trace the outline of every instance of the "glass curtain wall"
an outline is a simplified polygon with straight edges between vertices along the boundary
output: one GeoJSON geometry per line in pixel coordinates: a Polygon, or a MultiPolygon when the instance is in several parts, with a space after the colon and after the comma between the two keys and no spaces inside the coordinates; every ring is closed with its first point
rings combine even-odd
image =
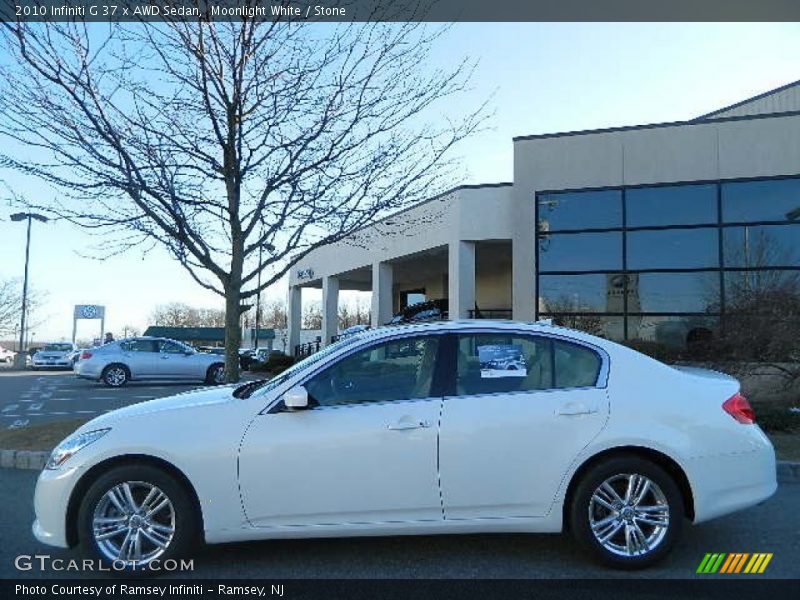
{"type": "Polygon", "coordinates": [[[730,331],[742,327],[774,329],[800,320],[800,178],[796,177],[643,186],[537,193],[537,281],[539,315],[562,324],[612,339],[652,349],[691,350],[730,337],[730,331]]]}

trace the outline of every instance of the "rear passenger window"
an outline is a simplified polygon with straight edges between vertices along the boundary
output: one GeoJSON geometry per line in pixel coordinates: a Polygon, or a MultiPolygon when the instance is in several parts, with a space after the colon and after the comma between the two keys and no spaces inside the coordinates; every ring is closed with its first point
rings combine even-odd
{"type": "Polygon", "coordinates": [[[592,350],[580,345],[535,335],[506,334],[484,334],[459,335],[456,380],[456,395],[476,395],[596,386],[602,362],[599,355],[592,350]]]}
{"type": "Polygon", "coordinates": [[[155,341],[153,340],[133,339],[135,340],[127,340],[120,343],[120,348],[126,352],[157,352],[157,347],[155,341]]]}
{"type": "Polygon", "coordinates": [[[557,341],[553,341],[554,346],[555,388],[587,387],[596,385],[601,366],[600,357],[593,351],[580,345],[557,341]]]}
{"type": "Polygon", "coordinates": [[[548,389],[553,387],[551,342],[547,338],[514,334],[491,334],[460,335],[458,345],[456,388],[456,395],[475,395],[548,389]]]}

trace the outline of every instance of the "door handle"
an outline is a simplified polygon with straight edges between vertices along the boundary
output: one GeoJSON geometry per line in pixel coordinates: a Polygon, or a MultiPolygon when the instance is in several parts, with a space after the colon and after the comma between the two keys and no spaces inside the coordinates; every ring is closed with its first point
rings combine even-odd
{"type": "Polygon", "coordinates": [[[393,431],[399,431],[431,427],[429,421],[400,421],[394,424],[387,425],[387,429],[393,431]]]}
{"type": "Polygon", "coordinates": [[[597,409],[588,407],[582,403],[567,403],[559,408],[556,412],[557,415],[562,416],[568,416],[597,413],[597,409]]]}

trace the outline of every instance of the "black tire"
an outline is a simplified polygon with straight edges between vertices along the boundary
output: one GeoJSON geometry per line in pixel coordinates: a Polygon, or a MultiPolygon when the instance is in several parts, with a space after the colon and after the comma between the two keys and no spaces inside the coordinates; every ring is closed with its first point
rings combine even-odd
{"type": "Polygon", "coordinates": [[[101,377],[101,379],[106,386],[111,387],[121,387],[127,384],[130,379],[130,373],[127,367],[121,364],[111,364],[104,368],[101,377]]]}
{"type": "Polygon", "coordinates": [[[224,383],[224,364],[220,363],[215,363],[208,368],[205,380],[205,383],[209,385],[220,385],[224,383]],[[220,378],[218,381],[218,375],[220,378]]]}
{"type": "Polygon", "coordinates": [[[570,508],[570,528],[577,541],[595,560],[612,567],[622,569],[639,569],[647,567],[663,559],[670,551],[680,534],[684,518],[684,504],[680,489],[673,479],[664,469],[650,461],[632,455],[612,458],[595,466],[582,477],[575,490],[570,508]],[[666,507],[668,511],[664,520],[663,509],[651,512],[630,512],[624,504],[614,503],[616,508],[610,511],[600,503],[604,498],[612,498],[611,494],[599,489],[606,481],[616,491],[619,499],[625,502],[625,489],[628,484],[630,475],[642,476],[651,482],[639,506],[666,507]],[[635,532],[637,527],[644,538],[653,542],[653,547],[630,554],[622,546],[628,543],[627,531],[635,532]],[[597,538],[611,533],[616,526],[617,530],[604,544],[597,538]],[[667,525],[654,525],[640,519],[656,520],[667,525]],[[597,490],[601,495],[598,500],[592,498],[597,490]],[[598,531],[598,536],[592,529],[592,519],[598,531]],[[612,520],[601,527],[597,526],[604,520],[612,520]]]}
{"type": "MultiPolygon", "coordinates": [[[[123,465],[112,469],[100,475],[89,488],[82,501],[78,513],[78,529],[79,547],[84,556],[98,561],[112,573],[123,575],[157,573],[155,559],[161,567],[168,560],[187,556],[189,552],[199,541],[201,528],[197,510],[190,494],[181,483],[169,474],[157,467],[146,465],[123,465]],[[131,485],[133,498],[140,503],[149,486],[154,486],[167,497],[172,507],[170,514],[174,516],[174,532],[162,553],[136,564],[124,561],[115,561],[110,558],[108,546],[104,550],[94,535],[93,519],[96,512],[110,506],[103,496],[116,486],[127,482],[131,485]]],[[[142,536],[142,551],[155,547],[146,538],[142,536]]],[[[113,544],[122,545],[118,540],[124,539],[124,533],[111,539],[113,544]]]]}

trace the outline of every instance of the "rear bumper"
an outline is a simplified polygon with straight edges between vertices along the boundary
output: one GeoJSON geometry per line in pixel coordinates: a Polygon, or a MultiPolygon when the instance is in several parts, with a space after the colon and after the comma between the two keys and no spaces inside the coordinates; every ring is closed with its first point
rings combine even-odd
{"type": "Polygon", "coordinates": [[[80,361],[74,366],[74,371],[77,376],[82,378],[94,380],[99,380],[102,372],[102,370],[99,365],[96,366],[84,361],[80,361]]]}
{"type": "Polygon", "coordinates": [[[770,441],[757,426],[751,433],[751,451],[703,457],[688,460],[687,471],[693,490],[695,510],[695,523],[702,522],[756,505],[766,500],[774,494],[777,489],[776,462],[774,450],[770,441]]]}

